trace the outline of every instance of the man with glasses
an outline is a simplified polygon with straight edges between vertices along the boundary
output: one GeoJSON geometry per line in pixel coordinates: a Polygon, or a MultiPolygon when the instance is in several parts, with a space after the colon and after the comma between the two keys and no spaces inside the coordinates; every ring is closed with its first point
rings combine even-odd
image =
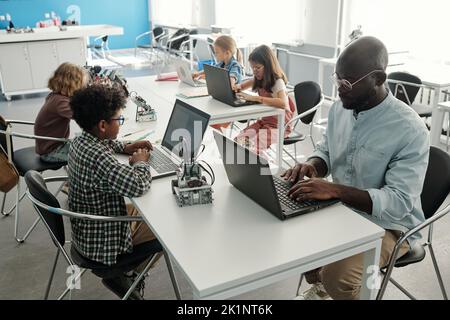
{"type": "MultiPolygon", "coordinates": [[[[151,182],[150,167],[148,161],[152,147],[149,141],[143,141],[127,144],[116,140],[119,130],[125,119],[121,113],[126,104],[126,97],[121,87],[95,84],[74,93],[70,103],[74,119],[83,130],[82,134],[74,139],[70,146],[68,161],[69,191],[69,210],[90,215],[116,216],[137,215],[137,210],[131,206],[126,206],[124,197],[137,197],[143,195],[150,187],[151,182]],[[129,165],[119,163],[114,153],[130,154],[129,165]]],[[[72,245],[86,258],[110,266],[116,264],[121,254],[130,253],[135,245],[156,239],[146,224],[122,222],[104,222],[72,219],[72,245]]],[[[121,297],[125,294],[133,282],[132,275],[124,275],[113,278],[103,279],[104,285],[121,297]]],[[[142,300],[143,279],[137,289],[131,294],[130,299],[142,300]]]]}
{"type": "MultiPolygon", "coordinates": [[[[340,99],[333,104],[329,112],[327,130],[312,156],[305,162],[285,172],[283,176],[294,184],[289,193],[292,198],[299,201],[311,199],[323,200],[338,199],[343,203],[386,230],[381,249],[380,268],[387,265],[395,245],[401,234],[413,228],[424,220],[420,199],[429,157],[429,134],[424,124],[413,110],[390,93],[385,85],[388,60],[387,50],[382,42],[372,37],[363,37],[350,44],[342,53],[338,59],[333,80],[338,89],[340,99]],[[332,183],[324,179],[327,175],[332,175],[332,183]]],[[[314,285],[302,294],[298,299],[324,299],[330,297],[334,299],[358,299],[361,286],[363,259],[363,255],[359,254],[312,271],[305,275],[307,282],[314,285]]],[[[415,238],[400,249],[399,257],[407,253],[415,238]]]]}

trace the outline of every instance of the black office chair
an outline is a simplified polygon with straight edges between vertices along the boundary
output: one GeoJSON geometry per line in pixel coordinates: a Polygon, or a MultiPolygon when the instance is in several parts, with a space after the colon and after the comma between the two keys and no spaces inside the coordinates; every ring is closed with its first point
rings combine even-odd
{"type": "Polygon", "coordinates": [[[430,253],[443,297],[448,300],[447,294],[443,283],[442,278],[436,259],[432,245],[433,223],[445,216],[450,210],[450,204],[441,210],[438,210],[450,192],[450,155],[438,148],[432,146],[430,149],[429,163],[425,178],[421,199],[422,206],[426,220],[415,228],[405,234],[398,240],[391,257],[388,266],[380,271],[384,276],[377,298],[379,301],[383,296],[387,285],[389,281],[393,284],[411,299],[416,299],[410,293],[391,277],[392,272],[394,268],[400,268],[412,264],[420,262],[424,259],[426,254],[425,247],[429,248],[430,253]],[[407,254],[397,259],[395,259],[403,242],[429,225],[428,237],[427,241],[423,244],[416,243],[407,254]]]}
{"type": "MultiPolygon", "coordinates": [[[[112,278],[133,270],[149,258],[149,260],[144,269],[135,279],[132,285],[125,294],[122,299],[127,300],[136,287],[157,260],[163,248],[157,239],[134,246],[132,253],[119,255],[116,265],[108,266],[84,257],[72,244],[69,256],[64,247],[66,243],[65,230],[62,216],[67,216],[73,219],[77,219],[101,221],[106,223],[120,221],[124,222],[143,221],[142,217],[133,217],[127,216],[117,217],[97,216],[77,213],[61,209],[58,201],[55,197],[48,189],[46,183],[51,182],[66,181],[68,177],[56,177],[44,179],[41,174],[35,171],[28,171],[25,176],[25,181],[28,187],[27,195],[32,202],[40,218],[46,227],[57,249],[56,255],[49,280],[47,286],[44,299],[48,299],[50,290],[59,256],[61,252],[69,266],[79,266],[82,270],[71,280],[75,284],[88,269],[92,271],[95,275],[101,278],[112,278]]],[[[163,251],[177,299],[181,298],[171,264],[168,256],[163,251]]],[[[60,296],[58,300],[63,299],[72,288],[70,285],[60,296]]]]}
{"type": "MultiPolygon", "coordinates": [[[[15,132],[12,131],[12,125],[14,124],[29,125],[34,126],[34,122],[15,120],[6,120],[0,116],[0,142],[4,150],[6,150],[10,159],[16,168],[20,176],[23,178],[27,171],[32,170],[43,172],[49,170],[58,170],[67,165],[67,162],[63,162],[51,163],[42,161],[39,155],[35,151],[35,146],[14,150],[13,145],[13,137],[37,140],[38,139],[64,142],[68,139],[32,135],[15,132]]],[[[34,229],[39,221],[37,218],[32,225],[21,239],[18,235],[19,221],[19,205],[25,194],[20,195],[20,178],[17,187],[17,192],[16,203],[11,209],[6,212],[4,210],[5,201],[7,194],[5,194],[2,203],[1,211],[4,216],[10,215],[15,208],[15,219],[14,236],[17,242],[23,243],[34,229]]],[[[62,183],[56,194],[60,192],[63,185],[62,183]]]]}
{"type": "Polygon", "coordinates": [[[312,136],[313,120],[316,112],[323,102],[323,95],[320,87],[316,82],[310,81],[305,82],[301,82],[294,87],[294,92],[296,104],[297,112],[298,115],[291,119],[285,126],[285,130],[292,125],[293,129],[290,135],[284,139],[284,145],[294,145],[295,156],[292,156],[284,147],[283,151],[287,154],[297,163],[297,156],[296,143],[304,140],[309,137],[311,140],[313,147],[315,147],[315,143],[312,136]],[[309,134],[305,135],[295,130],[295,128],[299,121],[309,126],[309,134]]]}
{"type": "Polygon", "coordinates": [[[396,97],[407,104],[418,113],[420,117],[425,118],[431,117],[432,113],[432,108],[424,105],[416,104],[414,102],[419,91],[423,87],[421,79],[414,75],[404,72],[393,72],[388,75],[388,85],[390,90],[393,94],[396,97]]]}

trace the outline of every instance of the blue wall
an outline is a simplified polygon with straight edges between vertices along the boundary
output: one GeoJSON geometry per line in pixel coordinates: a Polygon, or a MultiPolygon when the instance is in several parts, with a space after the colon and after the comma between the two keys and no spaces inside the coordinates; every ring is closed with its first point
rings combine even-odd
{"type": "Polygon", "coordinates": [[[148,5],[148,0],[0,0],[0,15],[10,14],[16,27],[34,27],[37,21],[44,20],[44,13],[53,11],[64,20],[72,16],[72,14],[66,10],[72,5],[77,5],[80,9],[81,25],[96,24],[108,24],[120,26],[124,28],[124,35],[110,37],[109,45],[111,49],[133,48],[135,37],[140,34],[149,30],[148,5]]]}

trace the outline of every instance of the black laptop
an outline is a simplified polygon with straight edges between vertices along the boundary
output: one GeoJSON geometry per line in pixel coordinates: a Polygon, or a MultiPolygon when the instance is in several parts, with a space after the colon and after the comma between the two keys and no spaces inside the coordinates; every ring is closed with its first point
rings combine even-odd
{"type": "Polygon", "coordinates": [[[191,157],[196,155],[201,146],[202,140],[209,123],[210,115],[194,107],[183,101],[176,99],[173,110],[165,131],[161,144],[153,144],[153,150],[151,153],[149,161],[151,169],[152,178],[154,179],[176,174],[175,170],[180,166],[182,159],[179,153],[180,141],[180,136],[189,142],[191,157]]]}
{"type": "Polygon", "coordinates": [[[226,137],[217,131],[214,131],[214,136],[230,183],[240,191],[281,220],[283,220],[307,213],[312,212],[339,202],[338,200],[320,201],[308,201],[298,202],[289,198],[287,194],[292,184],[282,178],[271,175],[269,165],[267,161],[240,145],[226,137]]]}
{"type": "Polygon", "coordinates": [[[237,98],[235,93],[232,89],[229,73],[226,69],[221,68],[209,65],[204,65],[204,68],[208,93],[210,95],[214,98],[222,102],[234,107],[238,107],[255,104],[258,104],[258,102],[252,101],[248,101],[241,99],[237,98]]]}

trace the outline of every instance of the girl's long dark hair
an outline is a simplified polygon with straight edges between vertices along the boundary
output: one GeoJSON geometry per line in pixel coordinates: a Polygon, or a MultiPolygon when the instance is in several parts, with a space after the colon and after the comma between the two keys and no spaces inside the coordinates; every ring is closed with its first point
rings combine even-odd
{"type": "Polygon", "coordinates": [[[252,89],[255,91],[260,88],[264,89],[268,92],[271,92],[272,87],[275,85],[276,80],[281,79],[287,84],[288,80],[285,74],[281,68],[278,61],[276,57],[270,48],[266,45],[261,45],[253,50],[249,57],[249,62],[260,64],[264,66],[264,74],[262,80],[254,79],[254,84],[252,89]]]}

